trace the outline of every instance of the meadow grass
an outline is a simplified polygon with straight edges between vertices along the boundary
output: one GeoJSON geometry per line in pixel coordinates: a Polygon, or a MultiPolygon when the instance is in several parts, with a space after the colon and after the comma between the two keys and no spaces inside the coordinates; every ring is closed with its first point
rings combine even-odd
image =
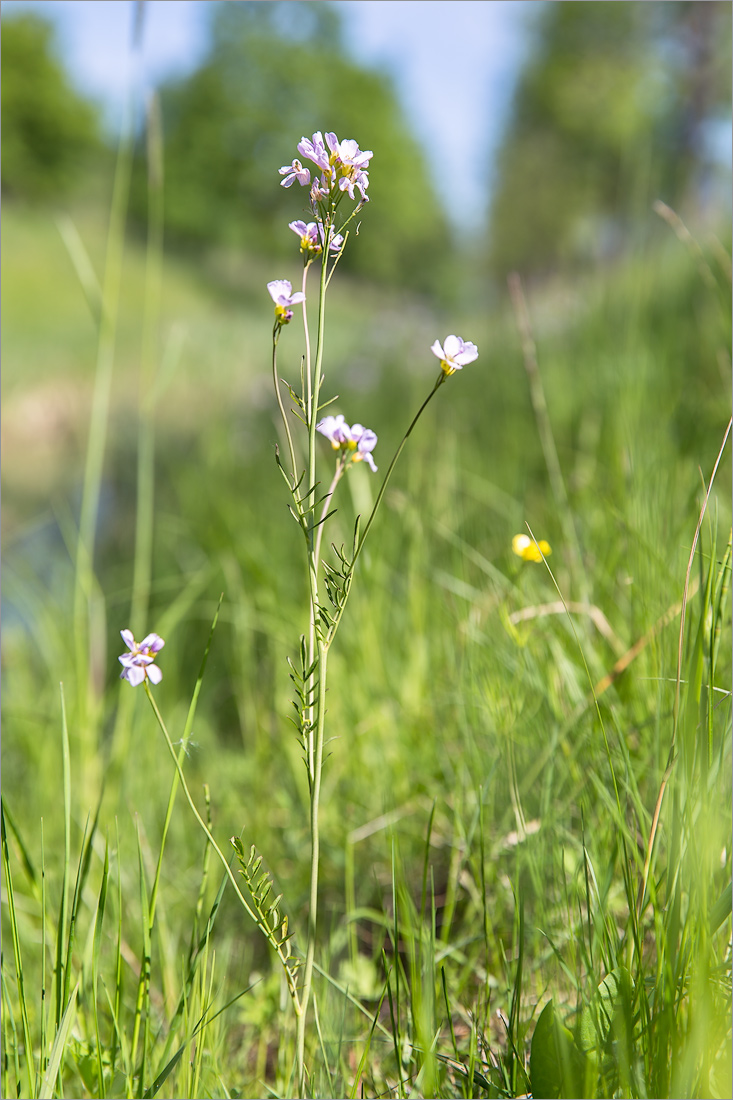
{"type": "MultiPolygon", "coordinates": [[[[472,309],[449,324],[477,342],[482,354],[427,411],[387,491],[329,667],[329,738],[321,799],[321,922],[307,1051],[312,1096],[730,1096],[730,441],[723,447],[729,410],[730,285],[718,244],[704,241],[703,262],[651,211],[648,233],[625,258],[581,281],[525,287],[526,319],[507,293],[491,313],[472,309]],[[546,563],[524,563],[511,553],[512,536],[527,526],[554,549],[546,563]]],[[[77,545],[84,452],[94,379],[94,320],[63,242],[104,281],[106,224],[93,209],[77,212],[72,223],[11,207],[5,215],[3,295],[6,425],[36,415],[37,448],[5,431],[3,955],[3,1096],[262,1096],[294,1093],[295,1025],[272,951],[244,916],[212,844],[229,855],[232,834],[260,851],[302,955],[308,896],[308,784],[297,739],[287,720],[293,691],[286,662],[302,629],[307,597],[272,447],[279,435],[270,385],[265,262],[214,257],[199,268],[161,257],[159,237],[125,243],[107,423],[94,524],[95,560],[80,589],[77,545]],[[167,639],[155,699],[170,735],[176,766],[146,698],[115,679],[120,630],[133,615],[167,639]],[[60,423],[49,414],[62,387],[71,395],[60,423]],[[181,774],[201,822],[185,801],[181,774]]],[[[419,299],[394,299],[346,280],[335,281],[325,368],[331,392],[358,396],[361,418],[379,431],[381,455],[393,451],[432,378],[428,346],[446,327],[419,299]]],[[[368,513],[376,490],[361,468],[347,478],[331,538],[348,542],[356,515],[368,513]]],[[[280,373],[297,376],[298,352],[281,348],[280,373]]]]}

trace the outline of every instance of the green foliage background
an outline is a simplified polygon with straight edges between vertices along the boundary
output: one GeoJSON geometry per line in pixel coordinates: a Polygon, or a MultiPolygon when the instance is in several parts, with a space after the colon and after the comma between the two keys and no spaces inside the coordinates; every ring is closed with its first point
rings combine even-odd
{"type": "Polygon", "coordinates": [[[38,16],[28,13],[3,20],[2,47],[2,191],[10,197],[49,201],[73,190],[95,157],[100,157],[101,141],[98,113],[94,106],[75,92],[54,48],[52,27],[38,16]]]}
{"type": "Polygon", "coordinates": [[[657,197],[675,207],[694,200],[695,191],[710,183],[705,126],[729,118],[731,9],[728,3],[603,3],[552,3],[539,6],[534,26],[534,47],[515,94],[509,128],[499,156],[496,191],[492,201],[489,242],[489,267],[496,275],[512,267],[548,271],[559,263],[572,266],[620,252],[629,233],[642,233],[651,200],[657,197]]]}

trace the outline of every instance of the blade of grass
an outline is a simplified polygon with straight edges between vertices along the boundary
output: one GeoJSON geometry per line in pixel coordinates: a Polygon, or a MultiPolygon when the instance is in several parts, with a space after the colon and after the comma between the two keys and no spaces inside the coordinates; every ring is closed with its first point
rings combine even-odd
{"type": "Polygon", "coordinates": [[[651,872],[654,847],[663,799],[675,759],[677,736],[679,722],[682,676],[684,632],[687,605],[690,593],[692,568],[700,533],[714,483],[733,424],[733,417],[728,423],[711,475],[700,511],[691,547],[686,574],[680,617],[680,626],[678,642],[677,671],[674,700],[672,732],[666,770],[661,781],[646,850],[645,862],[637,902],[637,910],[640,916],[643,911],[649,878],[651,872]]]}
{"type": "Polygon", "coordinates": [[[30,1100],[36,1095],[36,1087],[33,1054],[33,1044],[28,1013],[25,990],[24,974],[16,914],[15,901],[5,822],[4,808],[0,801],[0,823],[3,869],[6,886],[6,893],[16,977],[25,1053],[26,1072],[28,1079],[28,1096],[30,1100]]]}
{"type": "Polygon", "coordinates": [[[109,869],[109,846],[106,840],[105,847],[104,864],[94,929],[92,961],[92,999],[97,1060],[98,1086],[98,1093],[100,1100],[106,1097],[103,1065],[102,1046],[99,1023],[98,1000],[97,996],[102,934],[102,926],[106,903],[109,869]]]}
{"type": "Polygon", "coordinates": [[[366,1064],[375,1030],[377,1026],[383,1002],[388,990],[389,980],[389,975],[388,975],[375,1013],[372,1022],[362,1055],[354,1079],[351,1091],[349,1095],[350,1100],[355,1100],[359,1084],[366,1064]]]}
{"type": "Polygon", "coordinates": [[[48,1067],[38,1095],[40,1100],[51,1100],[53,1094],[56,1081],[59,1075],[69,1033],[76,1018],[76,1002],[80,984],[79,979],[70,995],[52,1047],[48,1067]]]}
{"type": "Polygon", "coordinates": [[[43,882],[42,877],[40,889],[38,876],[29,851],[26,845],[7,802],[4,801],[4,809],[6,828],[13,837],[18,848],[22,866],[25,873],[33,896],[35,900],[41,901],[42,896],[43,882]]]}
{"type": "Polygon", "coordinates": [[[205,1012],[198,1021],[190,1035],[168,1062],[145,1092],[142,1100],[151,1100],[158,1092],[180,1060],[188,1046],[206,1023],[210,1023],[225,1012],[234,1004],[254,988],[257,983],[253,983],[230,1000],[213,1014],[207,1022],[205,1012]]]}
{"type": "MultiPolygon", "coordinates": [[[[118,857],[117,870],[117,933],[115,959],[114,986],[114,998],[110,1000],[112,1015],[115,1025],[112,1038],[110,1057],[110,1072],[113,1079],[115,1072],[117,1059],[118,1043],[121,1038],[119,1023],[121,1008],[123,1000],[123,976],[122,943],[123,935],[122,918],[123,910],[122,887],[122,875],[119,860],[120,848],[119,823],[115,818],[115,849],[118,857]]],[[[131,1074],[130,1060],[126,1058],[126,1076],[131,1074]]]]}
{"type": "Polygon", "coordinates": [[[56,964],[55,987],[56,991],[55,1008],[55,1024],[57,1030],[60,1025],[64,1001],[64,970],[63,947],[66,937],[66,930],[70,868],[70,836],[71,826],[70,822],[71,810],[70,758],[69,739],[64,691],[63,684],[60,684],[62,731],[62,760],[64,819],[64,858],[62,874],[61,899],[59,911],[56,947],[56,964]]]}
{"type": "Polygon", "coordinates": [[[334,1096],[334,1090],[333,1081],[329,1065],[329,1061],[326,1049],[320,1021],[320,1015],[318,1009],[317,998],[314,992],[313,1000],[314,1018],[320,1047],[322,1060],[322,1065],[325,1071],[328,1083],[328,1091],[330,1096],[334,1096]]]}
{"type": "Polygon", "coordinates": [[[48,1014],[47,993],[47,907],[44,828],[43,819],[41,819],[40,827],[41,853],[41,993],[39,1013],[40,1023],[40,1040],[39,1047],[40,1053],[38,1071],[39,1077],[46,1073],[47,1063],[46,1047],[47,1043],[47,1018],[48,1014]]]}
{"type": "Polygon", "coordinates": [[[150,1008],[149,998],[151,973],[151,927],[147,888],[145,882],[145,873],[141,838],[139,828],[137,833],[139,880],[141,916],[142,960],[138,984],[131,1049],[131,1062],[133,1070],[136,1065],[141,1026],[144,1017],[145,1025],[143,1031],[142,1046],[138,1076],[137,1094],[141,1095],[144,1090],[150,1008]]]}
{"type": "Polygon", "coordinates": [[[9,992],[6,984],[4,967],[0,972],[2,1006],[3,1048],[1,1063],[2,1097],[19,1096],[22,1086],[17,1029],[9,992]],[[12,1055],[15,1078],[15,1083],[11,1088],[10,1081],[10,1051],[12,1055]]]}

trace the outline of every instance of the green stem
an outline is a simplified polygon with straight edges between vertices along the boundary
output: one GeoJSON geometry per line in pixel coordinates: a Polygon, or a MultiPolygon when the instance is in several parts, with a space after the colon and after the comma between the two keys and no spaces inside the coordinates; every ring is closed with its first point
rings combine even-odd
{"type": "MultiPolygon", "coordinates": [[[[308,661],[311,667],[317,659],[317,666],[307,686],[307,696],[311,697],[314,687],[314,677],[318,678],[317,729],[313,729],[313,707],[307,708],[308,734],[307,759],[310,793],[311,857],[311,884],[305,971],[299,1012],[297,1009],[296,1048],[298,1084],[300,1097],[305,1096],[305,1030],[311,989],[316,937],[319,863],[319,831],[318,812],[320,793],[325,706],[326,674],[326,648],[318,635],[317,620],[319,602],[318,589],[318,561],[323,524],[311,524],[308,536],[307,550],[309,582],[309,628],[308,661]]],[[[307,366],[308,408],[307,423],[309,436],[308,457],[308,499],[310,507],[314,509],[317,480],[316,425],[318,414],[324,344],[328,254],[332,230],[329,226],[324,236],[319,293],[317,339],[315,362],[312,371],[309,360],[307,366]]],[[[329,494],[335,489],[335,479],[329,494]]]]}
{"type": "Polygon", "coordinates": [[[306,291],[307,277],[310,264],[306,263],[303,270],[302,285],[303,300],[302,305],[305,351],[305,391],[302,395],[305,403],[307,422],[309,426],[312,418],[312,385],[310,340],[307,313],[307,304],[306,291]]]}
{"type": "Polygon", "coordinates": [[[272,369],[273,367],[273,380],[277,401],[284,426],[288,443],[290,455],[292,472],[292,486],[293,494],[297,483],[297,467],[293,441],[285,409],[282,401],[277,370],[277,345],[279,340],[280,326],[276,323],[273,334],[272,369]]]}
{"type": "Polygon", "coordinates": [[[314,551],[314,555],[317,566],[320,560],[320,550],[323,531],[325,524],[325,519],[328,513],[329,506],[339,480],[343,474],[345,469],[345,456],[340,456],[337,465],[335,474],[325,498],[318,527],[314,551]]]}
{"type": "Polygon", "coordinates": [[[311,844],[311,862],[307,949],[303,985],[301,993],[301,1010],[297,1019],[297,1057],[300,1097],[305,1096],[305,1066],[304,1057],[306,1016],[311,993],[317,924],[320,839],[319,834],[319,809],[325,723],[325,707],[327,660],[328,647],[319,639],[318,646],[318,695],[314,771],[311,793],[310,822],[311,844]]]}
{"type": "Polygon", "coordinates": [[[321,268],[321,273],[319,295],[317,341],[315,362],[312,378],[312,403],[309,413],[308,423],[309,439],[309,459],[308,463],[309,481],[308,489],[314,495],[316,482],[316,425],[318,414],[324,343],[326,289],[327,283],[327,264],[328,248],[331,237],[330,229],[325,240],[321,268]]]}
{"type": "MultiPolygon", "coordinates": [[[[318,313],[317,341],[315,362],[312,375],[312,400],[308,420],[309,443],[308,478],[309,502],[314,508],[317,481],[316,434],[324,343],[326,287],[327,283],[327,260],[331,231],[326,236],[321,267],[318,313]]],[[[318,562],[314,552],[313,527],[308,538],[311,602],[310,648],[309,656],[311,664],[315,656],[315,629],[318,600],[318,562]]]]}

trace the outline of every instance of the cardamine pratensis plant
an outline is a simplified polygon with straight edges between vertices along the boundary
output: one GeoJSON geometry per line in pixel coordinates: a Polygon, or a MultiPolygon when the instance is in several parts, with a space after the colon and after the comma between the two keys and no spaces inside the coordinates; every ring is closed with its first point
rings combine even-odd
{"type": "MultiPolygon", "coordinates": [[[[280,909],[281,896],[270,901],[271,878],[260,870],[262,858],[253,847],[246,853],[240,839],[231,838],[250,897],[247,901],[190,797],[177,759],[178,775],[193,810],[227,870],[241,903],[275,950],[284,969],[296,1017],[296,1068],[299,1096],[306,1095],[305,1036],[311,992],[316,942],[319,892],[319,805],[323,760],[328,656],[347,604],[357,562],[402,449],[431,399],[450,376],[478,358],[478,347],[453,334],[429,348],[441,363],[436,381],[408,427],[384,475],[371,512],[364,523],[357,517],[350,549],[332,547],[337,558],[330,563],[320,557],[324,529],[335,510],[331,506],[339,482],[353,464],[363,461],[377,474],[373,453],[378,439],[374,431],[357,422],[348,423],[343,415],[320,415],[331,400],[322,401],[326,296],[333,274],[349,242],[349,226],[368,201],[368,170],[373,151],[362,151],[354,140],[339,141],[335,133],[317,132],[297,145],[300,156],[317,167],[315,172],[297,159],[279,169],[282,187],[310,187],[311,222],[293,221],[288,226],[298,236],[303,265],[301,290],[293,292],[291,281],[277,278],[266,285],[275,306],[272,351],[273,381],[288,450],[284,460],[276,447],[276,460],[288,489],[291,512],[302,534],[308,582],[309,614],[307,633],[301,637],[297,662],[289,662],[296,695],[294,721],[304,753],[310,792],[310,889],[304,965],[291,951],[292,934],[280,909]],[[277,368],[277,350],[282,331],[293,319],[296,305],[302,309],[304,347],[299,386],[284,381],[294,420],[286,409],[277,368]],[[306,304],[307,279],[314,263],[319,270],[317,322],[314,356],[306,304]],[[317,434],[329,440],[335,460],[326,491],[319,476],[317,434]],[[295,430],[304,436],[302,446],[296,447],[295,430]]],[[[172,755],[176,757],[149,686],[160,681],[160,670],[152,663],[164,641],[152,633],[138,647],[129,631],[121,632],[132,653],[122,657],[123,675],[133,685],[143,682],[172,755]]]]}

